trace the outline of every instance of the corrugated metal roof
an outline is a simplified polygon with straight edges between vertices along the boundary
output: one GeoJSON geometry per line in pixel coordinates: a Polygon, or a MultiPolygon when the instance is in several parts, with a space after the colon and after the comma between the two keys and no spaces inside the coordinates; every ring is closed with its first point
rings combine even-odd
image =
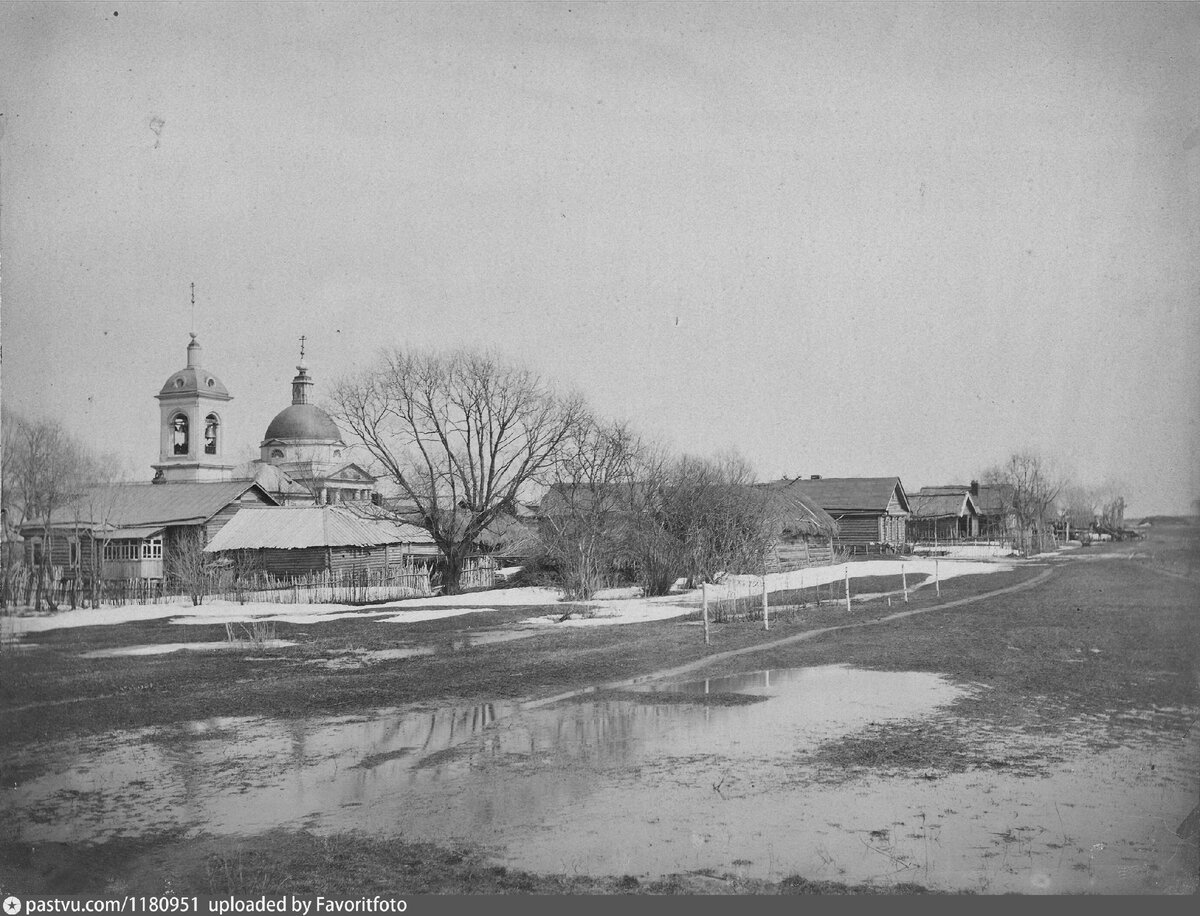
{"type": "Polygon", "coordinates": [[[303,507],[248,507],[239,511],[215,534],[205,552],[260,548],[293,549],[316,547],[364,547],[391,544],[432,542],[425,530],[404,523],[382,518],[366,518],[343,506],[309,506],[303,507]]]}

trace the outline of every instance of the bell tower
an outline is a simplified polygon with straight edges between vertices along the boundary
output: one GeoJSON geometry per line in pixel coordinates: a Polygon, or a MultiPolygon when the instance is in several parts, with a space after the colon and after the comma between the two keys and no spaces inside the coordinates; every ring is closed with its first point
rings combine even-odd
{"type": "Polygon", "coordinates": [[[226,436],[224,405],[233,398],[214,374],[203,367],[203,352],[194,331],[187,347],[187,365],[169,377],[156,397],[160,402],[160,455],[155,467],[154,483],[210,481],[231,479],[234,465],[226,460],[225,440],[226,436]]]}

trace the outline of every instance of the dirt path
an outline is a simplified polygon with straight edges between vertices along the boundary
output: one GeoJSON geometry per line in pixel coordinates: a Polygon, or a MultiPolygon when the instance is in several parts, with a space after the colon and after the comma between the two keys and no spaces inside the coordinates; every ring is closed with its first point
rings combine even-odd
{"type": "Polygon", "coordinates": [[[931,607],[902,611],[879,618],[810,630],[771,641],[710,655],[685,664],[634,677],[592,686],[526,702],[520,705],[524,709],[532,709],[603,691],[622,689],[696,671],[706,666],[738,656],[759,652],[812,639],[825,634],[887,623],[912,616],[945,610],[1032,588],[1045,582],[1055,571],[1052,567],[1027,581],[978,595],[951,601],[931,607]]]}

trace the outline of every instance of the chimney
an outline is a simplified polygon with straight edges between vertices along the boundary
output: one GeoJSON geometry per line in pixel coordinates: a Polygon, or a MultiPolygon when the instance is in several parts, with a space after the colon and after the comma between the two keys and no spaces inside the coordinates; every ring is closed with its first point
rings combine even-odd
{"type": "Polygon", "coordinates": [[[817,474],[813,474],[815,475],[810,475],[810,480],[818,480],[822,479],[821,475],[817,474]]]}
{"type": "Polygon", "coordinates": [[[970,494],[973,496],[978,496],[979,494],[980,485],[978,480],[972,480],[970,484],[970,494]]]}

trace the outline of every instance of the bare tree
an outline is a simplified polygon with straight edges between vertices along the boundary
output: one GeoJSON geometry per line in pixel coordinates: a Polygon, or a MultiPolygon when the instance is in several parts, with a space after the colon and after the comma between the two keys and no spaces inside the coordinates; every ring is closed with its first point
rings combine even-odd
{"type": "Polygon", "coordinates": [[[40,608],[44,598],[47,608],[55,609],[54,599],[45,587],[53,580],[55,513],[62,517],[84,494],[95,461],[86,447],[57,421],[39,418],[33,419],[6,413],[5,418],[9,426],[4,438],[4,484],[5,500],[16,509],[23,525],[40,521],[43,531],[40,554],[35,565],[36,587],[35,608],[40,608]]]}
{"type": "Polygon", "coordinates": [[[577,600],[590,598],[612,575],[623,551],[623,543],[631,531],[637,496],[635,491],[648,449],[626,423],[605,423],[590,415],[581,415],[564,438],[555,466],[552,485],[542,500],[539,527],[541,541],[568,599],[577,600]]]}
{"type": "Polygon", "coordinates": [[[89,599],[92,607],[98,607],[101,600],[108,548],[117,530],[115,522],[121,511],[125,484],[131,479],[127,460],[113,454],[106,454],[91,461],[87,473],[88,485],[73,506],[78,530],[87,529],[91,535],[87,539],[90,552],[90,588],[89,599]]]}
{"type": "Polygon", "coordinates": [[[720,573],[762,573],[770,538],[770,524],[766,493],[751,486],[755,478],[752,467],[739,454],[727,453],[712,459],[683,457],[674,465],[671,484],[665,492],[665,528],[682,543],[682,572],[692,585],[711,580],[720,573]]]}
{"type": "Polygon", "coordinates": [[[1115,479],[1106,480],[1099,488],[1097,492],[1099,523],[1109,533],[1119,537],[1125,523],[1124,519],[1126,503],[1123,493],[1128,490],[1123,483],[1115,479]]]}
{"type": "Polygon", "coordinates": [[[376,363],[357,375],[340,380],[332,392],[333,414],[359,438],[383,473],[397,486],[414,522],[429,532],[444,557],[444,590],[458,592],[465,563],[480,532],[518,499],[518,494],[532,481],[543,482],[583,407],[577,398],[558,399],[540,377],[529,370],[504,364],[494,355],[465,351],[431,354],[398,349],[382,353],[376,363]]]}
{"type": "Polygon", "coordinates": [[[205,541],[203,530],[198,527],[180,529],[168,544],[164,544],[165,574],[170,585],[181,590],[191,598],[194,606],[200,606],[211,588],[216,569],[213,558],[204,551],[205,541]]]}
{"type": "Polygon", "coordinates": [[[1012,454],[1004,464],[991,468],[984,476],[985,482],[998,487],[1005,511],[1011,514],[1016,524],[1020,550],[1040,551],[1044,545],[1046,527],[1051,518],[1051,511],[1063,486],[1062,479],[1053,469],[1048,459],[1030,450],[1024,450],[1012,454]]]}
{"type": "Polygon", "coordinates": [[[639,504],[633,516],[637,523],[629,536],[636,557],[643,591],[648,595],[664,595],[679,577],[686,578],[693,587],[700,582],[711,581],[721,573],[762,573],[770,540],[772,525],[766,494],[753,486],[753,469],[735,453],[709,459],[686,456],[651,464],[636,490],[639,504]]]}
{"type": "Polygon", "coordinates": [[[1074,531],[1090,531],[1097,515],[1098,501],[1095,489],[1075,483],[1064,486],[1059,496],[1060,513],[1074,531]]]}

